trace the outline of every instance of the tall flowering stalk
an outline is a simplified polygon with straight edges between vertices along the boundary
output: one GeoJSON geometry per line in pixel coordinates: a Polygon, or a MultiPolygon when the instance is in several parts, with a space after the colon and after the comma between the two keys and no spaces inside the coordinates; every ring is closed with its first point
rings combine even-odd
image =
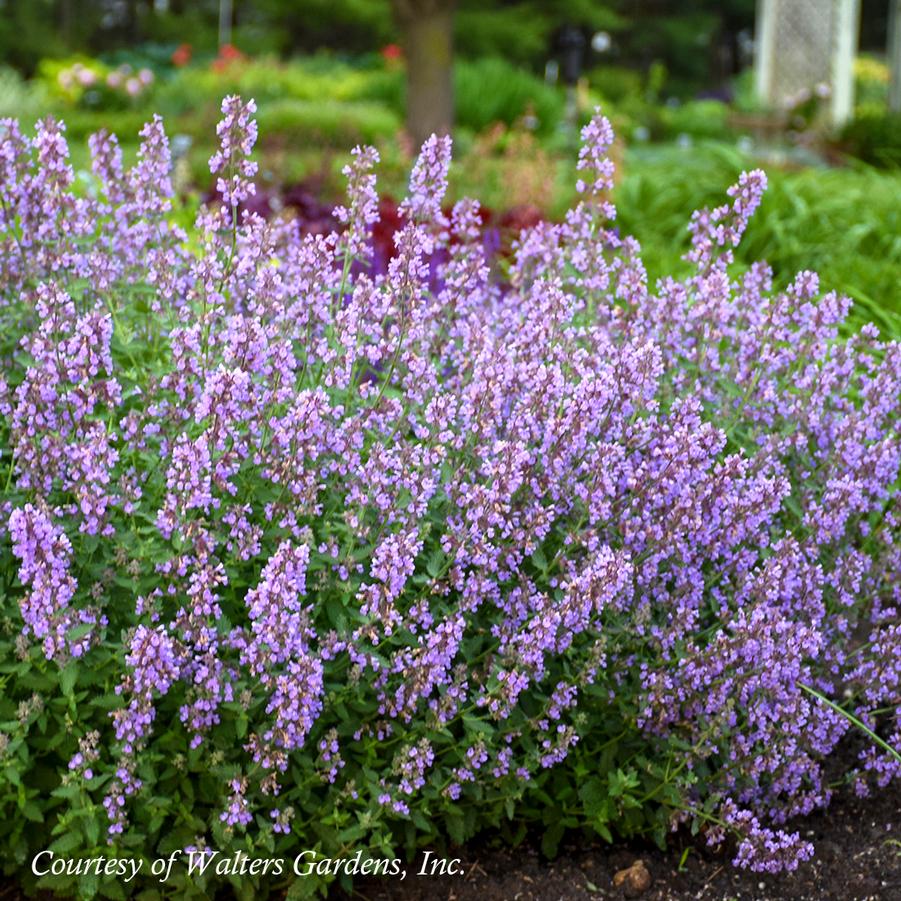
{"type": "Polygon", "coordinates": [[[87,650],[98,619],[96,613],[86,609],[80,611],[70,606],[77,589],[77,583],[71,572],[72,545],[61,527],[56,524],[46,510],[27,504],[13,510],[8,525],[13,553],[19,560],[18,579],[27,590],[20,602],[21,619],[24,623],[24,634],[40,641],[43,653],[49,659],[68,656],[81,657],[87,650]]]}
{"type": "MultiPolygon", "coordinates": [[[[637,242],[613,228],[611,126],[598,114],[585,129],[578,164],[580,201],[562,222],[524,231],[502,279],[487,264],[475,201],[445,205],[451,142],[432,137],[415,166],[393,257],[385,272],[372,265],[377,205],[373,148],[354,150],[338,234],[302,235],[290,220],[268,222],[239,209],[253,191],[254,103],[228,97],[211,166],[222,204],[201,208],[191,237],[173,225],[168,149],[161,119],[146,126],[137,165],[127,171],[110,135],[91,139],[96,190],[75,192],[61,125],[44,121],[31,140],[11,121],[0,127],[0,315],[6,350],[0,390],[4,522],[2,651],[22,680],[19,749],[42,716],[61,716],[58,745],[41,747],[41,785],[56,755],[67,780],[60,804],[83,812],[85,849],[96,844],[101,803],[109,842],[242,850],[250,827],[286,848],[299,837],[335,853],[350,841],[390,844],[398,819],[462,839],[484,824],[536,819],[551,837],[570,825],[658,834],[692,818],[713,844],[732,838],[736,864],[769,871],[798,866],[812,851],[786,823],[830,802],[829,761],[842,741],[860,756],[848,779],[863,793],[896,777],[899,733],[901,547],[896,500],[900,462],[901,347],[872,328],[844,337],[849,303],[805,271],[780,290],[763,262],[736,274],[732,256],[766,187],[762,171],[742,174],[726,205],[692,216],[686,274],[649,285],[637,242]],[[836,705],[884,741],[869,744],[836,705]]],[[[29,756],[17,757],[26,800],[34,795],[29,756]]]]}

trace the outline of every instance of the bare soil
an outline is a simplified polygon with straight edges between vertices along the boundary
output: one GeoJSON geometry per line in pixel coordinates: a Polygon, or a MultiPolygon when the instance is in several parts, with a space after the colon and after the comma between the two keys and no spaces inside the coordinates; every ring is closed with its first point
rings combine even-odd
{"type": "Polygon", "coordinates": [[[790,824],[815,845],[815,857],[793,873],[774,876],[746,872],[731,866],[729,853],[713,854],[687,836],[678,835],[666,853],[651,845],[565,844],[554,861],[544,860],[534,844],[518,848],[471,847],[460,852],[464,875],[434,877],[416,876],[412,866],[404,882],[371,879],[358,883],[352,896],[335,895],[344,901],[460,901],[594,901],[632,897],[649,901],[831,901],[901,901],[901,786],[897,783],[868,799],[859,799],[846,792],[838,797],[829,809],[790,824]],[[641,859],[652,880],[645,890],[631,894],[613,884],[616,873],[633,865],[641,859]]]}

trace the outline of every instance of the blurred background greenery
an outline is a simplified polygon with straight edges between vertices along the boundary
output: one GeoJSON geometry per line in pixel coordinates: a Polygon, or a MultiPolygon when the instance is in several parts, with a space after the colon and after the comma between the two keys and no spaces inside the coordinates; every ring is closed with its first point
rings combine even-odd
{"type": "Polygon", "coordinates": [[[127,158],[136,151],[138,129],[155,111],[163,114],[177,161],[177,182],[187,210],[212,187],[207,168],[222,96],[235,91],[258,101],[262,191],[276,199],[301,186],[325,205],[340,197],[340,169],[355,142],[373,143],[381,150],[381,187],[387,196],[401,193],[416,142],[433,127],[452,129],[456,143],[451,195],[472,194],[494,209],[526,211],[519,220],[560,217],[571,200],[577,129],[597,104],[611,117],[620,139],[614,150],[620,174],[616,191],[620,227],[642,241],[651,278],[680,268],[690,210],[721,201],[725,189],[745,167],[764,166],[772,185],[740,251],[739,263],[765,256],[783,284],[800,268],[819,269],[825,286],[853,296],[859,318],[875,318],[885,330],[901,334],[901,117],[886,112],[890,73],[885,58],[887,4],[862,0],[860,54],[855,65],[855,116],[839,130],[829,127],[819,96],[811,91],[788,110],[763,110],[755,99],[751,75],[756,0],[314,0],[0,0],[0,117],[15,116],[29,126],[46,113],[66,120],[75,168],[87,169],[86,135],[103,127],[119,134],[127,158]]]}

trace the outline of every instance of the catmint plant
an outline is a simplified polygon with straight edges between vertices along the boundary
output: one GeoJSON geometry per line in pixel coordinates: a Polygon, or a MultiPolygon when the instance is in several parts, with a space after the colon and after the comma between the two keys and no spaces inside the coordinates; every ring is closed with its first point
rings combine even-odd
{"type": "MultiPolygon", "coordinates": [[[[431,137],[415,165],[388,266],[375,266],[372,233],[378,219],[374,148],[356,148],[345,171],[349,191],[332,234],[304,234],[291,218],[265,220],[241,206],[253,192],[254,103],[227,97],[210,167],[219,192],[187,232],[179,226],[166,133],[158,116],[144,128],[136,165],[127,169],[112,135],[94,136],[89,182],[74,179],[61,122],[41,121],[31,137],[12,120],[0,124],[0,413],[0,603],[1,840],[19,864],[62,833],[69,853],[115,852],[149,859],[186,847],[291,857],[298,849],[383,851],[496,830],[512,841],[540,822],[548,854],[568,827],[659,839],[688,820],[713,844],[728,842],[736,865],[769,872],[795,868],[813,852],[789,821],[831,802],[836,755],[851,755],[846,779],[862,794],[900,775],[901,548],[897,494],[900,462],[901,347],[871,326],[851,335],[844,324],[851,304],[805,271],[781,288],[764,262],[739,269],[732,256],[767,186],[763,171],[743,174],[722,207],[693,214],[684,268],[650,286],[637,242],[615,228],[609,122],[598,113],[585,128],[577,166],[579,201],[561,223],[543,223],[520,234],[508,265],[487,259],[476,201],[446,201],[451,140],[431,137]],[[882,738],[874,744],[843,712],[882,738]]],[[[203,897],[213,876],[181,873],[176,889],[203,897]]],[[[61,877],[49,888],[86,891],[61,877]]]]}

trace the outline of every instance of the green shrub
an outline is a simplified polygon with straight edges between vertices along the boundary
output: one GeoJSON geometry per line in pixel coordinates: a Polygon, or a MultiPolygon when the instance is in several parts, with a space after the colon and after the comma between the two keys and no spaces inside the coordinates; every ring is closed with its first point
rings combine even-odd
{"type": "Polygon", "coordinates": [[[564,102],[563,94],[539,78],[500,59],[491,58],[471,62],[462,60],[455,68],[455,91],[456,117],[458,124],[478,132],[497,122],[511,124],[531,111],[537,119],[537,131],[545,135],[553,132],[563,116],[564,102]]]}
{"type": "Polygon", "coordinates": [[[886,113],[883,108],[873,109],[863,108],[844,129],[841,136],[842,143],[846,150],[856,157],[873,165],[885,167],[901,167],[901,114],[886,113]]]}
{"type": "Polygon", "coordinates": [[[623,66],[604,65],[593,68],[588,74],[591,86],[595,89],[606,99],[617,105],[635,101],[645,103],[645,93],[644,80],[640,72],[623,66]]]}
{"type": "MultiPolygon", "coordinates": [[[[778,283],[787,284],[800,269],[817,269],[825,286],[846,293],[856,301],[851,317],[857,321],[873,320],[891,334],[901,335],[901,285],[897,276],[901,265],[901,174],[868,169],[816,169],[784,171],[770,169],[770,186],[759,213],[736,255],[740,263],[765,257],[773,267],[778,283]]],[[[687,207],[698,208],[715,203],[718,194],[754,161],[735,147],[720,143],[705,143],[689,149],[664,146],[631,149],[625,160],[625,179],[615,191],[620,226],[640,239],[651,279],[680,266],[680,257],[687,250],[689,237],[680,210],[687,207]]]]}
{"type": "Polygon", "coordinates": [[[33,118],[37,116],[45,102],[43,92],[37,85],[26,83],[15,70],[0,65],[0,118],[9,117],[33,118]]]}
{"type": "Polygon", "coordinates": [[[696,139],[726,139],[731,133],[728,118],[729,110],[726,104],[715,100],[695,100],[674,106],[657,107],[655,110],[660,136],[664,138],[674,138],[684,134],[696,139]]]}
{"type": "Polygon", "coordinates": [[[169,112],[181,114],[189,112],[200,104],[218,103],[223,95],[239,89],[254,96],[260,106],[272,101],[285,99],[350,101],[365,100],[380,100],[398,109],[402,103],[402,72],[389,72],[379,66],[353,66],[323,55],[284,62],[271,58],[234,62],[219,70],[209,67],[191,66],[178,71],[159,94],[158,104],[169,112]]]}
{"type": "Polygon", "coordinates": [[[147,119],[147,114],[141,109],[125,109],[97,111],[91,110],[76,109],[66,113],[67,136],[73,141],[81,141],[99,130],[104,129],[118,135],[126,135],[131,136],[137,134],[147,119]]]}
{"type": "Polygon", "coordinates": [[[260,128],[264,135],[264,146],[286,142],[299,145],[314,143],[327,146],[344,147],[362,142],[375,143],[395,135],[401,127],[401,119],[390,110],[377,104],[361,102],[334,103],[329,101],[282,99],[260,107],[259,118],[260,128]]]}

